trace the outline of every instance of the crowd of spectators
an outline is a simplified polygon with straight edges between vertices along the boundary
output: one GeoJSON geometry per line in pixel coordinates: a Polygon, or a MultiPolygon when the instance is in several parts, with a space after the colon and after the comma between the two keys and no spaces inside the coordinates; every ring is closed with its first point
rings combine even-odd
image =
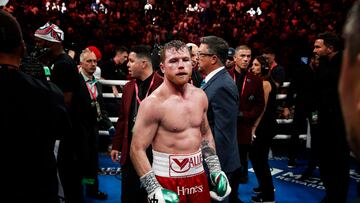
{"type": "Polygon", "coordinates": [[[16,16],[22,27],[24,34],[24,39],[30,47],[33,43],[33,33],[40,26],[50,21],[58,25],[65,33],[65,45],[68,49],[81,50],[89,45],[97,46],[103,53],[104,59],[110,58],[116,46],[123,45],[127,47],[136,44],[145,44],[153,46],[157,44],[163,44],[173,39],[180,39],[184,41],[199,44],[199,37],[207,35],[216,35],[227,40],[230,46],[235,47],[241,44],[246,44],[252,48],[255,55],[264,47],[275,47],[279,62],[287,68],[287,72],[291,72],[291,66],[298,60],[299,56],[311,53],[313,44],[316,34],[326,31],[331,31],[341,34],[346,12],[352,4],[354,0],[286,0],[282,1],[268,0],[176,0],[169,1],[163,0],[124,0],[120,1],[108,0],[11,0],[5,8],[16,16]],[[262,12],[250,14],[249,10],[258,10],[262,12]]]}

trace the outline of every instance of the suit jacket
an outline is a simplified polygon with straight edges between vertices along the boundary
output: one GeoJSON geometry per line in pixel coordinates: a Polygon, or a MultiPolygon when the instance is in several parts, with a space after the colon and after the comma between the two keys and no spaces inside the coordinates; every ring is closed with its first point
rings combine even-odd
{"type": "MultiPolygon", "coordinates": [[[[252,136],[252,128],[256,120],[261,114],[264,109],[265,104],[264,99],[264,95],[263,84],[261,79],[250,72],[246,72],[246,79],[245,86],[243,90],[238,88],[240,98],[239,109],[240,114],[238,118],[237,131],[238,144],[251,144],[252,136]]],[[[228,71],[230,75],[237,80],[236,75],[234,71],[236,71],[234,67],[228,71]]]]}
{"type": "Polygon", "coordinates": [[[339,83],[339,79],[342,61],[342,52],[340,51],[335,55],[333,56],[331,60],[321,56],[319,66],[316,72],[317,97],[318,120],[319,126],[321,131],[320,136],[328,141],[332,140],[331,141],[336,144],[344,143],[345,133],[346,135],[345,129],[338,90],[337,89],[339,83]],[[328,137],[329,134],[334,136],[328,137]]]}
{"type": "Polygon", "coordinates": [[[236,133],[237,129],[237,121],[239,97],[238,91],[236,86],[226,69],[223,69],[215,74],[202,88],[205,92],[208,98],[209,106],[207,114],[209,124],[213,134],[216,146],[216,149],[221,165],[223,172],[232,172],[240,167],[240,160],[238,150],[237,137],[236,133]]]}
{"type": "MultiPolygon", "coordinates": [[[[121,101],[121,107],[119,111],[119,115],[116,126],[116,133],[112,141],[112,149],[115,150],[121,151],[121,155],[120,164],[123,165],[128,157],[129,152],[130,148],[129,143],[131,143],[132,137],[129,137],[129,128],[128,130],[129,115],[131,111],[131,104],[134,94],[135,88],[135,84],[136,80],[133,79],[125,85],[123,89],[123,93],[121,101]]],[[[163,78],[158,74],[154,72],[154,84],[150,87],[149,94],[150,94],[163,82],[163,78]]]]}
{"type": "Polygon", "coordinates": [[[97,97],[96,99],[100,106],[102,118],[99,122],[96,107],[92,105],[92,99],[89,92],[85,81],[80,72],[80,76],[79,85],[79,89],[78,93],[74,94],[74,98],[73,98],[76,102],[76,108],[74,108],[76,120],[73,126],[74,126],[77,139],[76,141],[78,145],[72,146],[77,150],[76,154],[80,160],[87,162],[94,159],[94,152],[98,153],[97,152],[98,135],[99,125],[104,124],[106,129],[111,128],[112,124],[107,115],[104,105],[102,94],[102,86],[100,83],[96,83],[97,92],[97,97]]]}

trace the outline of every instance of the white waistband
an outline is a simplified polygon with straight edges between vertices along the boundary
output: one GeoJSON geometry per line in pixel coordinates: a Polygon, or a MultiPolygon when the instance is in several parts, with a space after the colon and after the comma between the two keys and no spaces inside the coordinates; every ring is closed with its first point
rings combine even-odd
{"type": "Polygon", "coordinates": [[[193,176],[201,173],[204,171],[203,167],[202,158],[202,154],[200,150],[197,152],[190,154],[170,154],[159,152],[153,150],[153,162],[152,167],[155,175],[163,177],[184,177],[193,176]]]}

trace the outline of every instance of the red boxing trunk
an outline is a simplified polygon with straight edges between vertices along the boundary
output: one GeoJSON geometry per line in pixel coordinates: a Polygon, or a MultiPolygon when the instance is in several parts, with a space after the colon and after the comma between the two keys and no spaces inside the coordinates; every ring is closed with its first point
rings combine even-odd
{"type": "Polygon", "coordinates": [[[201,203],[209,203],[212,201],[210,199],[208,181],[206,175],[203,168],[201,151],[191,154],[169,154],[153,151],[153,170],[161,186],[177,193],[180,199],[180,203],[188,203],[192,202],[201,203]]]}

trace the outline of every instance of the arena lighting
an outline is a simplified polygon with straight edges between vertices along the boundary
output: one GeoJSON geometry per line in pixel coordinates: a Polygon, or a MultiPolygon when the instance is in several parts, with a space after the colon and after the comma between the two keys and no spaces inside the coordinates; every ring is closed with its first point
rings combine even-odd
{"type": "Polygon", "coordinates": [[[256,13],[259,17],[262,13],[262,9],[261,11],[260,7],[257,7],[256,12],[252,6],[246,13],[248,13],[252,18],[256,13]]]}
{"type": "Polygon", "coordinates": [[[104,4],[100,2],[102,1],[98,0],[97,0],[93,3],[91,3],[91,9],[94,13],[98,14],[99,13],[107,14],[108,12],[108,11],[104,4]]]}
{"type": "Polygon", "coordinates": [[[57,11],[61,11],[59,12],[64,13],[68,10],[67,9],[64,1],[63,3],[62,1],[61,6],[58,4],[55,3],[57,2],[52,2],[52,3],[49,1],[47,1],[45,5],[46,11],[51,11],[49,10],[54,11],[54,10],[57,11]]]}
{"type": "Polygon", "coordinates": [[[204,8],[198,5],[198,4],[197,2],[193,8],[191,4],[190,3],[186,9],[186,13],[191,12],[198,12],[196,13],[203,12],[204,10],[204,8]]]}
{"type": "Polygon", "coordinates": [[[49,11],[50,9],[50,5],[51,3],[50,2],[46,2],[45,7],[46,7],[46,11],[49,11]]]}
{"type": "Polygon", "coordinates": [[[67,9],[64,2],[63,1],[61,8],[61,13],[64,13],[67,9]]]}
{"type": "Polygon", "coordinates": [[[0,6],[5,6],[8,2],[8,0],[0,0],[0,6]]]}
{"type": "Polygon", "coordinates": [[[259,15],[259,17],[262,13],[262,12],[260,8],[261,7],[257,7],[257,11],[256,9],[257,15],[259,15]]]}
{"type": "Polygon", "coordinates": [[[147,2],[145,6],[144,7],[145,14],[150,10],[154,9],[153,8],[151,4],[150,4],[148,0],[147,1],[147,2]]]}

